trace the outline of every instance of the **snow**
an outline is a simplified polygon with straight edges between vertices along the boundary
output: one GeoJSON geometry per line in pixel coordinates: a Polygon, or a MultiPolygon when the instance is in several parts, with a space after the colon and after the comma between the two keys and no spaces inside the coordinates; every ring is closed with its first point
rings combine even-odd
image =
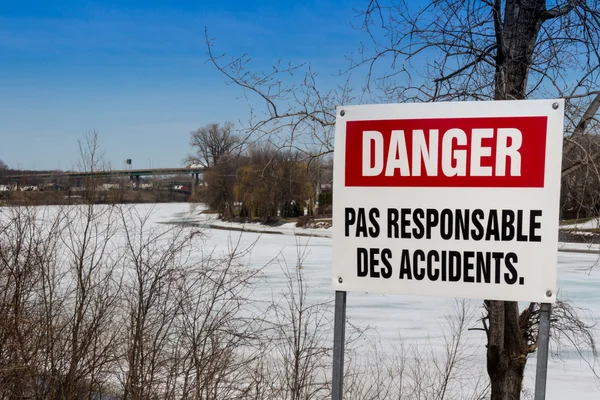
{"type": "MultiPolygon", "coordinates": [[[[324,229],[301,229],[289,224],[278,227],[267,227],[256,224],[244,224],[244,232],[208,228],[207,241],[213,246],[225,250],[229,244],[240,241],[241,245],[254,245],[253,250],[247,260],[249,267],[262,268],[265,278],[253,294],[258,298],[269,300],[286,289],[282,271],[282,263],[292,268],[296,267],[299,252],[305,255],[301,263],[309,288],[310,301],[319,302],[334,299],[331,287],[331,231],[324,229]],[[312,236],[293,236],[298,232],[312,236]],[[264,234],[268,232],[279,234],[264,234]]],[[[352,292],[348,294],[347,313],[350,322],[361,328],[371,327],[375,329],[370,334],[384,346],[398,344],[401,337],[405,344],[430,345],[441,348],[440,328],[455,303],[455,299],[352,292]]],[[[600,268],[594,268],[599,260],[600,248],[583,244],[571,244],[561,243],[558,258],[558,299],[569,299],[576,306],[590,311],[583,314],[586,320],[593,323],[600,314],[600,268]],[[574,252],[583,250],[589,253],[574,252]]],[[[561,360],[554,358],[549,363],[547,390],[547,399],[562,399],[568,396],[583,400],[600,398],[600,380],[596,379],[589,366],[571,348],[560,352],[561,360]]],[[[215,227],[240,229],[240,225],[216,221],[214,216],[202,214],[200,209],[190,210],[189,204],[166,204],[159,206],[157,222],[185,222],[193,221],[215,227]]],[[[469,331],[468,343],[478,349],[475,360],[477,367],[485,372],[485,351],[483,331],[469,331]]],[[[533,393],[536,358],[531,356],[527,363],[525,385],[533,393]]],[[[477,308],[482,302],[469,300],[470,305],[477,308]]],[[[476,315],[481,315],[481,310],[476,308],[476,315]]]]}
{"type": "Polygon", "coordinates": [[[593,253],[600,254],[600,244],[588,243],[566,243],[560,242],[558,246],[558,251],[573,252],[578,252],[593,253]]]}
{"type": "Polygon", "coordinates": [[[585,222],[573,224],[563,225],[560,226],[561,229],[572,229],[576,230],[585,229],[595,229],[600,228],[600,219],[597,218],[593,218],[585,222]]]}
{"type": "Polygon", "coordinates": [[[219,220],[215,214],[211,214],[205,213],[206,209],[203,205],[192,205],[185,203],[171,203],[167,204],[162,204],[156,210],[155,221],[161,223],[172,223],[195,224],[215,229],[220,229],[261,233],[278,234],[296,236],[324,237],[331,238],[333,230],[324,228],[298,228],[294,222],[287,223],[277,226],[271,226],[258,223],[238,223],[219,220]]]}
{"type": "Polygon", "coordinates": [[[258,223],[248,223],[244,224],[221,221],[216,220],[211,222],[210,226],[213,228],[219,228],[233,230],[242,230],[248,232],[265,233],[284,234],[282,235],[321,237],[332,238],[332,230],[324,228],[298,228],[295,223],[288,223],[278,226],[269,226],[258,223]]]}
{"type": "MultiPolygon", "coordinates": [[[[331,230],[295,228],[294,223],[276,227],[267,227],[256,224],[246,224],[243,228],[245,232],[229,230],[240,226],[217,221],[214,214],[205,213],[205,208],[184,203],[153,204],[134,205],[140,212],[153,211],[151,221],[158,224],[191,224],[204,227],[206,247],[226,251],[237,242],[242,247],[253,246],[252,250],[246,257],[247,267],[261,269],[264,277],[253,293],[254,298],[267,302],[286,291],[286,281],[282,269],[286,267],[293,269],[300,265],[307,281],[310,302],[332,301],[334,293],[331,288],[331,230]],[[272,231],[279,234],[266,234],[272,231]]],[[[456,303],[456,299],[348,292],[347,315],[350,323],[360,328],[374,328],[367,333],[384,348],[402,342],[406,345],[430,346],[440,351],[442,347],[440,328],[456,303]]],[[[562,244],[558,247],[562,250],[558,255],[558,299],[570,299],[575,306],[589,310],[582,315],[592,324],[600,314],[600,269],[597,265],[600,258],[600,249],[583,244],[562,244]]],[[[590,368],[573,349],[568,348],[558,352],[562,360],[554,359],[549,364],[547,396],[549,400],[571,397],[583,400],[600,399],[600,381],[594,375],[590,368]]],[[[483,331],[468,331],[467,342],[475,352],[473,367],[485,375],[485,348],[483,331]]],[[[535,371],[535,358],[531,357],[527,364],[525,386],[533,392],[535,371]]],[[[480,301],[469,300],[468,304],[475,308],[475,316],[481,316],[480,301]]],[[[481,324],[474,320],[472,326],[478,328],[481,324]]]]}

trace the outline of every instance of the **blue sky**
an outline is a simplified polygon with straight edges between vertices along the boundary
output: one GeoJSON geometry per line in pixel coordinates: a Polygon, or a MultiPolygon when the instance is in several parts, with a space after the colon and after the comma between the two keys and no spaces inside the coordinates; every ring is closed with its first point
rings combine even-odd
{"type": "Polygon", "coordinates": [[[229,85],[207,60],[204,32],[205,26],[214,39],[217,50],[233,56],[246,53],[251,56],[253,70],[269,69],[279,59],[296,63],[308,62],[324,77],[347,65],[343,56],[357,48],[363,36],[350,25],[356,15],[355,9],[364,7],[369,1],[354,0],[345,2],[325,0],[190,1],[160,0],[139,1],[114,0],[92,1],[64,0],[0,0],[0,158],[12,168],[33,169],[72,169],[77,163],[77,141],[86,131],[97,130],[100,135],[100,145],[113,168],[121,168],[126,158],[132,158],[134,167],[173,167],[182,165],[182,160],[189,151],[188,140],[190,131],[211,122],[246,120],[249,109],[239,88],[229,85]]]}

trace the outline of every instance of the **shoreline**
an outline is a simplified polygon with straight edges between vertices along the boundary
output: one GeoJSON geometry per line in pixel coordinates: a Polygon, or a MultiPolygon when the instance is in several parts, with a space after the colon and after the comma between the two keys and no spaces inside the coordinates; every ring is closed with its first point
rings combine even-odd
{"type": "MultiPolygon", "coordinates": [[[[327,229],[299,228],[288,226],[291,224],[285,224],[279,227],[275,227],[258,224],[228,222],[218,220],[207,223],[211,229],[217,229],[244,232],[262,233],[284,235],[291,235],[309,237],[313,237],[332,238],[332,228],[327,229]]],[[[558,246],[557,251],[564,252],[591,254],[600,253],[600,244],[588,243],[558,242],[558,246]]]]}

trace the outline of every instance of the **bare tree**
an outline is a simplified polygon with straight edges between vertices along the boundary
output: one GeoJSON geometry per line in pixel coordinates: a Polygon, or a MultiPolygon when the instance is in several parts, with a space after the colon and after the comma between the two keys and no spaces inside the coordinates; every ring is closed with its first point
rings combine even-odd
{"type": "Polygon", "coordinates": [[[280,260],[283,272],[286,278],[287,290],[276,297],[280,300],[274,300],[272,311],[273,315],[269,319],[273,321],[275,353],[279,358],[271,370],[273,374],[270,378],[276,385],[276,398],[288,400],[307,400],[324,398],[329,392],[329,368],[331,364],[328,341],[327,328],[331,326],[332,320],[328,302],[309,302],[307,297],[309,288],[305,279],[302,265],[306,258],[306,247],[297,244],[298,251],[295,264],[291,266],[287,265],[285,259],[280,260]]]}
{"type": "Polygon", "coordinates": [[[230,156],[232,156],[242,143],[241,139],[234,134],[233,129],[233,123],[229,122],[225,122],[222,126],[217,123],[212,123],[198,129],[190,133],[190,145],[194,150],[195,154],[189,155],[185,162],[195,163],[199,164],[208,169],[212,168],[220,162],[225,160],[230,156]]]}
{"type": "Polygon", "coordinates": [[[250,64],[250,57],[245,55],[226,61],[225,56],[215,53],[213,42],[206,30],[205,34],[209,57],[214,66],[231,82],[243,88],[245,96],[254,96],[263,101],[264,109],[253,109],[248,124],[243,128],[247,135],[255,141],[263,139],[280,148],[294,149],[304,153],[309,159],[333,152],[334,142],[335,106],[353,101],[352,87],[349,80],[330,90],[321,90],[318,81],[318,74],[312,70],[309,64],[293,65],[279,62],[267,72],[254,72],[247,69],[250,64]],[[289,79],[298,75],[302,77],[301,83],[289,82],[289,79]]]}
{"type": "Polygon", "coordinates": [[[237,240],[230,242],[230,248],[225,252],[205,251],[199,263],[194,264],[180,282],[178,298],[182,305],[181,322],[181,340],[186,356],[182,393],[189,398],[199,399],[244,398],[252,385],[251,374],[252,366],[261,354],[260,340],[263,322],[251,312],[254,302],[249,296],[261,269],[251,269],[244,265],[243,258],[247,256],[254,246],[240,246],[240,235],[237,240]]]}
{"type": "Polygon", "coordinates": [[[464,300],[456,301],[451,312],[445,316],[440,328],[441,350],[429,341],[411,344],[399,337],[396,343],[381,344],[378,336],[371,334],[362,338],[348,353],[348,361],[345,370],[345,397],[370,400],[397,399],[473,399],[489,399],[489,384],[485,379],[485,369],[477,363],[479,341],[469,330],[469,326],[474,323],[478,307],[464,300]]]}
{"type": "Polygon", "coordinates": [[[188,240],[181,227],[162,229],[150,226],[149,218],[151,214],[146,212],[140,212],[134,208],[123,206],[118,211],[121,222],[125,244],[124,264],[125,282],[125,293],[122,312],[124,331],[123,352],[125,360],[123,364],[123,398],[136,400],[158,396],[165,392],[165,382],[171,367],[168,362],[175,348],[174,325],[181,308],[174,296],[178,284],[177,280],[182,273],[181,266],[189,255],[186,251],[188,240]]]}
{"type": "Polygon", "coordinates": [[[81,185],[82,184],[85,191],[87,203],[95,203],[99,202],[98,177],[94,176],[95,173],[111,169],[109,164],[104,158],[104,153],[100,146],[100,135],[98,131],[90,131],[83,134],[77,141],[79,154],[79,158],[76,165],[77,169],[83,173],[81,185]]]}
{"type": "MultiPolygon", "coordinates": [[[[109,207],[96,207],[90,202],[87,206],[55,209],[14,206],[2,209],[9,212],[8,224],[2,223],[2,230],[12,241],[3,244],[2,259],[10,274],[6,275],[7,281],[15,285],[15,290],[10,291],[18,318],[13,320],[12,335],[19,337],[20,350],[12,353],[20,357],[11,359],[12,367],[23,368],[13,381],[14,389],[9,396],[37,396],[41,398],[90,398],[101,392],[114,358],[114,333],[111,316],[115,309],[118,287],[114,279],[114,258],[109,255],[115,228],[109,207]]],[[[97,146],[82,147],[82,163],[89,165],[97,156],[97,146]]]]}
{"type": "Polygon", "coordinates": [[[112,279],[112,258],[103,254],[111,240],[110,225],[97,214],[91,219],[63,208],[51,209],[17,206],[3,209],[1,228],[2,233],[0,251],[3,296],[0,308],[3,320],[0,347],[8,364],[2,367],[2,397],[15,398],[58,398],[71,399],[90,398],[103,392],[110,371],[113,367],[115,330],[111,322],[117,297],[117,287],[112,279]]]}
{"type": "MultiPolygon", "coordinates": [[[[111,206],[98,206],[89,205],[82,207],[68,210],[64,212],[65,225],[61,233],[61,242],[65,252],[64,261],[68,269],[66,292],[66,316],[62,329],[68,340],[63,344],[66,369],[61,396],[65,398],[81,398],[82,393],[78,392],[81,382],[89,382],[90,376],[102,380],[109,369],[109,361],[114,357],[115,335],[113,328],[113,315],[116,311],[119,287],[115,268],[118,264],[118,255],[115,251],[113,238],[117,228],[114,214],[111,206]]],[[[88,391],[85,396],[92,396],[92,392],[88,391]]]]}
{"type": "MultiPolygon", "coordinates": [[[[117,309],[118,294],[120,290],[117,267],[120,257],[114,239],[119,228],[114,206],[95,206],[95,185],[88,181],[89,202],[85,205],[61,209],[60,217],[63,222],[60,233],[61,246],[63,250],[62,261],[66,267],[64,300],[65,304],[63,323],[60,327],[65,339],[62,345],[65,371],[61,388],[57,395],[67,398],[93,397],[94,391],[99,391],[101,381],[107,377],[107,371],[115,366],[109,363],[114,359],[117,333],[114,329],[113,315],[117,309]],[[82,393],[82,386],[86,391],[82,393]]],[[[98,132],[92,132],[84,136],[79,142],[81,171],[95,172],[103,163],[98,143],[98,132]]]]}
{"type": "Polygon", "coordinates": [[[39,376],[45,376],[51,369],[48,360],[53,360],[45,344],[54,340],[47,336],[54,320],[46,321],[47,314],[38,312],[36,305],[43,298],[38,298],[36,294],[41,288],[43,280],[41,271],[54,267],[52,256],[55,256],[58,229],[56,223],[45,227],[39,225],[40,216],[35,209],[28,207],[18,207],[12,208],[4,207],[0,216],[0,321],[0,393],[3,398],[14,398],[41,395],[48,393],[36,385],[39,376]]]}

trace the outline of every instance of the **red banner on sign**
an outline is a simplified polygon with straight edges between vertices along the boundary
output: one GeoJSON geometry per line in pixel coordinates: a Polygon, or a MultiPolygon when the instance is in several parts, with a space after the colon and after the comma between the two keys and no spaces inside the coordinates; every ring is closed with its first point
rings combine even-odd
{"type": "Polygon", "coordinates": [[[491,117],[487,118],[457,118],[351,121],[346,123],[345,185],[355,187],[544,187],[544,179],[547,117],[491,117]]]}

